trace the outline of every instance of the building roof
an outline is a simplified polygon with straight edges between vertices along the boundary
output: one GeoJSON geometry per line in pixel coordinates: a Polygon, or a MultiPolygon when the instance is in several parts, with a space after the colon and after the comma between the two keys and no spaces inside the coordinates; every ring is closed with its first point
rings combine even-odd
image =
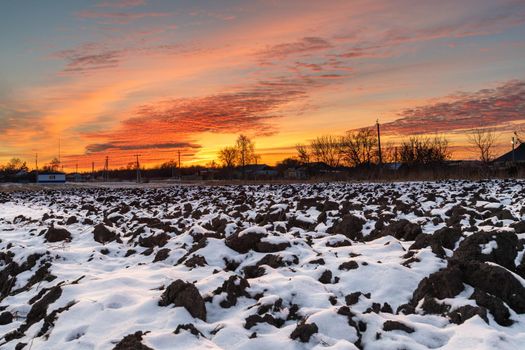
{"type": "MultiPolygon", "coordinates": [[[[514,151],[514,153],[515,161],[520,162],[525,162],[525,143],[521,143],[514,151]]],[[[495,158],[495,162],[512,162],[513,160],[513,152],[511,151],[509,152],[504,154],[496,159],[495,158]]]]}
{"type": "MultiPolygon", "coordinates": [[[[256,171],[265,170],[271,168],[266,164],[246,164],[245,167],[245,171],[256,171]]],[[[241,168],[242,170],[242,165],[241,168]]]]}
{"type": "Polygon", "coordinates": [[[65,173],[59,172],[41,172],[37,174],[40,176],[41,175],[65,175],[65,173]]]}

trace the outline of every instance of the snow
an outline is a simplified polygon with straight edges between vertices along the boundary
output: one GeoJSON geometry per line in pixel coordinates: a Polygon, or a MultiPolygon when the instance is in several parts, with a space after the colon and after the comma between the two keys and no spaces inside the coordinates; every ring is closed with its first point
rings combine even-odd
{"type": "Polygon", "coordinates": [[[240,237],[246,234],[252,233],[258,235],[264,235],[268,232],[267,231],[264,227],[255,226],[253,226],[239,232],[238,236],[240,237]]]}
{"type": "Polygon", "coordinates": [[[498,245],[496,241],[490,241],[489,243],[481,245],[481,253],[483,254],[487,254],[487,255],[492,253],[492,251],[498,248],[498,245]]]}
{"type": "MultiPolygon", "coordinates": [[[[476,315],[458,326],[440,315],[410,314],[396,313],[398,307],[409,302],[421,279],[447,266],[447,260],[436,256],[430,247],[415,250],[411,264],[405,264],[412,241],[403,241],[387,236],[364,242],[352,241],[350,245],[340,246],[336,243],[351,241],[344,234],[331,234],[330,230],[340,211],[331,211],[324,222],[319,221],[321,212],[313,207],[306,210],[295,209],[297,198],[321,196],[332,201],[353,205],[350,213],[366,221],[362,231],[365,236],[372,234],[381,216],[392,215],[395,220],[406,219],[419,224],[426,235],[446,226],[446,212],[463,201],[463,187],[483,186],[487,197],[471,202],[469,208],[477,211],[508,209],[518,218],[525,205],[521,195],[525,183],[518,181],[510,184],[494,181],[488,183],[464,182],[413,182],[386,184],[322,184],[304,185],[184,187],[148,188],[117,187],[33,192],[14,192],[0,199],[0,252],[11,252],[13,261],[21,266],[31,254],[42,254],[35,266],[17,275],[13,290],[24,287],[41,265],[49,263],[49,272],[57,278],[49,281],[42,280],[24,291],[0,298],[0,308],[17,315],[12,323],[0,326],[0,336],[4,336],[24,323],[32,305],[29,301],[45,289],[61,284],[62,295],[48,306],[48,313],[74,302],[73,306],[59,314],[45,336],[38,335],[45,321],[41,320],[31,326],[20,339],[0,343],[1,349],[14,349],[19,342],[30,344],[25,349],[112,349],[124,336],[140,331],[144,332],[143,344],[154,349],[345,349],[358,349],[357,342],[363,349],[525,349],[525,316],[511,311],[514,326],[502,327],[489,314],[489,324],[476,315]],[[194,318],[184,307],[157,305],[163,289],[177,279],[193,283],[206,301],[207,321],[194,318]],[[250,297],[240,295],[235,306],[224,308],[220,304],[227,294],[213,295],[214,291],[232,276],[242,276],[246,267],[253,266],[268,254],[279,256],[284,262],[278,267],[263,266],[264,275],[247,279],[250,285],[246,290],[250,297]],[[236,232],[239,238],[251,233],[272,244],[291,243],[285,250],[270,253],[253,250],[243,254],[225,246],[225,239],[236,232]],[[294,304],[298,306],[297,315],[308,323],[315,323],[319,329],[306,344],[289,338],[299,320],[287,318],[294,304]],[[257,313],[262,305],[271,305],[268,314],[285,321],[281,328],[260,322],[250,329],[245,328],[246,318],[257,313]],[[345,305],[345,297],[353,292],[370,293],[370,298],[361,294],[356,304],[349,306],[355,322],[362,321],[367,329],[360,334],[339,311],[345,305]],[[110,227],[109,221],[116,223],[109,230],[117,233],[122,240],[101,244],[93,240],[93,226],[101,222],[110,227]],[[52,224],[72,232],[72,241],[50,243],[40,234],[52,224]],[[310,224],[309,229],[289,227],[287,221],[268,223],[262,219],[266,214],[282,212],[288,217],[310,224]],[[398,200],[422,210],[423,214],[399,212],[392,201],[385,204],[369,203],[369,199],[383,196],[398,200]],[[149,248],[138,245],[138,239],[165,232],[170,237],[165,245],[149,248]],[[398,321],[414,329],[413,333],[382,330],[386,320],[398,321]],[[178,334],[173,333],[178,325],[191,323],[205,336],[197,336],[183,330],[178,334]],[[204,266],[186,266],[183,262],[196,255],[206,258],[204,266]],[[211,224],[216,217],[227,221],[222,238],[211,224]],[[139,223],[138,218],[156,218],[171,228],[160,228],[148,223],[139,223]],[[369,311],[375,303],[389,304],[395,313],[369,311]],[[237,215],[233,208],[239,205],[240,192],[251,208],[237,215]],[[159,249],[170,249],[167,259],[152,263],[159,249]],[[333,273],[331,283],[323,284],[318,280],[326,269],[333,273]],[[356,269],[342,270],[338,266],[351,260],[358,264],[356,269]],[[69,216],[76,216],[79,222],[67,226],[65,222],[69,216]],[[81,208],[84,204],[96,206],[96,213],[81,208]],[[186,215],[183,207],[188,202],[194,210],[186,215]],[[205,237],[206,245],[200,246],[194,237],[205,237]],[[121,205],[129,206],[130,211],[120,214],[121,205]],[[426,200],[426,194],[436,194],[436,200],[426,200]],[[397,198],[388,197],[390,192],[399,194],[397,198]],[[44,214],[52,216],[43,222],[44,214]]],[[[455,297],[439,300],[455,309],[465,305],[476,305],[470,297],[474,288],[465,284],[464,291],[455,297]]],[[[498,220],[494,215],[490,224],[479,226],[481,220],[476,221],[477,228],[489,231],[497,229],[511,231],[511,220],[498,220]]],[[[496,240],[480,246],[481,253],[488,255],[498,249],[496,240]]],[[[515,260],[517,266],[522,261],[525,250],[520,250],[515,260]]],[[[461,227],[470,227],[469,216],[460,221],[461,227]]],[[[511,270],[514,277],[525,286],[525,280],[511,270]]],[[[0,258],[0,272],[9,264],[0,258]]],[[[454,252],[446,249],[447,257],[454,252]]]]}

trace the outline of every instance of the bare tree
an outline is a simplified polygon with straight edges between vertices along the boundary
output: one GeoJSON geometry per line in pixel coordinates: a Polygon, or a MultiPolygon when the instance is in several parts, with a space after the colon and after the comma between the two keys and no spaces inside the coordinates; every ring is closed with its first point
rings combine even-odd
{"type": "Polygon", "coordinates": [[[256,160],[255,159],[255,144],[250,138],[242,134],[237,138],[236,145],[238,160],[239,165],[242,167],[243,177],[245,177],[245,166],[256,160]]]}
{"type": "Polygon", "coordinates": [[[337,137],[329,135],[318,137],[311,141],[310,147],[313,155],[317,161],[327,163],[329,166],[336,167],[340,165],[342,153],[341,152],[341,139],[337,137]]]}
{"type": "Polygon", "coordinates": [[[346,135],[341,138],[341,154],[344,161],[350,166],[361,166],[367,164],[371,164],[375,162],[377,158],[377,148],[378,142],[376,136],[371,128],[364,128],[356,131],[350,131],[346,133],[346,135]]]}
{"type": "Polygon", "coordinates": [[[398,163],[400,160],[399,152],[399,148],[393,143],[391,142],[387,142],[382,148],[382,153],[383,163],[398,163]]]}
{"type": "Polygon", "coordinates": [[[236,145],[237,150],[239,163],[242,167],[254,161],[255,155],[255,143],[247,136],[242,134],[237,138],[236,145]]]}
{"type": "Polygon", "coordinates": [[[497,137],[495,131],[492,129],[483,129],[475,129],[467,135],[468,137],[468,141],[478,155],[481,161],[486,164],[494,159],[494,148],[497,137]]]}
{"type": "Polygon", "coordinates": [[[441,135],[435,135],[433,139],[431,140],[431,144],[432,156],[430,160],[432,162],[443,162],[451,158],[451,152],[449,146],[449,141],[445,136],[441,135]]]}
{"type": "Polygon", "coordinates": [[[310,163],[310,153],[308,149],[308,146],[302,144],[298,144],[297,143],[296,148],[298,154],[298,158],[302,163],[306,164],[310,163]]]}
{"type": "Polygon", "coordinates": [[[60,162],[58,158],[56,157],[52,159],[48,166],[48,168],[52,171],[58,171],[60,166],[60,162]]]}
{"type": "Polygon", "coordinates": [[[451,155],[450,153],[448,140],[445,137],[436,135],[434,138],[417,136],[414,136],[402,142],[399,148],[399,157],[401,162],[407,164],[424,164],[444,162],[449,159],[451,155]]]}
{"type": "Polygon", "coordinates": [[[525,134],[525,127],[521,127],[516,131],[514,131],[515,138],[519,144],[523,143],[524,137],[523,139],[523,134],[525,134]]]}
{"type": "Polygon", "coordinates": [[[206,164],[206,167],[212,169],[216,169],[217,167],[217,162],[216,164],[215,160],[212,160],[206,164]]]}
{"type": "Polygon", "coordinates": [[[237,148],[232,146],[233,147],[225,147],[219,150],[218,157],[223,166],[227,168],[231,168],[234,167],[238,158],[238,153],[237,148]]]}
{"type": "Polygon", "coordinates": [[[13,158],[9,160],[9,162],[3,167],[3,171],[10,173],[15,173],[21,171],[28,171],[28,168],[25,162],[18,158],[13,158]]]}

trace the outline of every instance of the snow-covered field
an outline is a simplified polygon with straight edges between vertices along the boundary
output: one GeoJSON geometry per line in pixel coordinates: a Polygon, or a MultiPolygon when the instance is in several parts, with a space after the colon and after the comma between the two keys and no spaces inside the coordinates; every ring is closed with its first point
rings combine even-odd
{"type": "Polygon", "coordinates": [[[26,192],[0,193],[0,349],[430,349],[525,349],[525,198],[525,181],[446,182],[423,183],[278,185],[209,187],[179,186],[164,188],[81,188],[26,192]]]}

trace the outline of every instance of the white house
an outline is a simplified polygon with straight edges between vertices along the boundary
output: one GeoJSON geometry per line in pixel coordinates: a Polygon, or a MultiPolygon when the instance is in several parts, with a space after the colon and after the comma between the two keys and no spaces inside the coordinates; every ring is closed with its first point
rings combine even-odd
{"type": "Polygon", "coordinates": [[[46,173],[38,174],[37,183],[65,183],[66,181],[66,176],[64,173],[60,173],[56,172],[57,173],[46,173]]]}

